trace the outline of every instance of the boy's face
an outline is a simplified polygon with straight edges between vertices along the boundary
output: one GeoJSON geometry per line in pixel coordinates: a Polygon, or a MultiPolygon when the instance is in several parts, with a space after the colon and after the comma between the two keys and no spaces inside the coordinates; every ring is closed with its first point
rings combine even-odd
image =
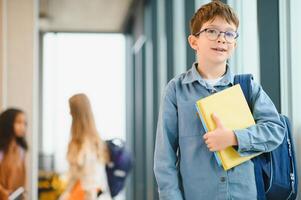
{"type": "Polygon", "coordinates": [[[235,36],[230,34],[236,34],[237,27],[232,23],[229,24],[227,21],[220,17],[216,17],[213,21],[209,21],[203,24],[199,35],[195,36],[196,35],[190,35],[188,39],[191,46],[197,53],[198,58],[198,62],[202,62],[204,63],[216,65],[221,64],[225,64],[232,54],[232,53],[236,46],[236,37],[233,41],[233,36],[235,36]],[[225,33],[219,33],[221,32],[227,32],[225,33]]]}

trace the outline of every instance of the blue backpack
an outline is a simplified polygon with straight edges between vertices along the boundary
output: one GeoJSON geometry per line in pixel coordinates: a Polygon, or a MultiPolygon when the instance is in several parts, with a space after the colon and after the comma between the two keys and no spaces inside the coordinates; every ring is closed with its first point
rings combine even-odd
{"type": "Polygon", "coordinates": [[[111,196],[114,197],[124,188],[126,179],[133,165],[133,157],[131,153],[127,150],[125,146],[125,142],[119,139],[114,139],[106,141],[106,143],[108,147],[111,159],[111,162],[106,165],[106,174],[107,174],[109,189],[110,187],[111,196]]]}
{"type": "MultiPolygon", "coordinates": [[[[274,150],[270,152],[264,153],[252,159],[254,166],[258,200],[295,200],[297,196],[298,180],[295,154],[293,138],[291,131],[291,124],[289,120],[285,115],[279,114],[280,118],[282,122],[285,126],[285,136],[283,142],[274,150]]],[[[252,112],[251,99],[252,90],[251,85],[251,81],[254,77],[250,74],[245,74],[241,75],[236,75],[234,78],[234,84],[240,84],[242,90],[252,112]]]]}

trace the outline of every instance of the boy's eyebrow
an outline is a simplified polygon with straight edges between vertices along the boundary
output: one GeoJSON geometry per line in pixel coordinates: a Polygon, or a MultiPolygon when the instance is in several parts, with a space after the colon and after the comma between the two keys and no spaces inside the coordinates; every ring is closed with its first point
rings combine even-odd
{"type": "MultiPolygon", "coordinates": [[[[215,28],[219,30],[221,30],[219,26],[215,25],[208,25],[207,29],[208,28],[215,28]]],[[[233,29],[234,28],[229,27],[225,29],[227,30],[225,31],[237,31],[233,29]]]]}

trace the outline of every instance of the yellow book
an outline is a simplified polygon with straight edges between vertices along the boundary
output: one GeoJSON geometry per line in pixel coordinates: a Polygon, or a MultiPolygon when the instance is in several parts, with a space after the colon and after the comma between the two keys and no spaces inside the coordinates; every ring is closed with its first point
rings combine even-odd
{"type": "MultiPolygon", "coordinates": [[[[231,87],[207,97],[201,99],[196,102],[196,106],[200,117],[203,124],[207,132],[214,130],[216,126],[212,118],[212,114],[214,113],[218,116],[225,127],[232,130],[237,130],[246,128],[256,124],[255,122],[246,100],[239,84],[231,87]]],[[[260,154],[255,154],[251,156],[247,156],[241,157],[238,153],[233,147],[229,147],[224,150],[217,152],[216,153],[219,160],[217,160],[223,167],[225,171],[244,162],[260,154]]]]}

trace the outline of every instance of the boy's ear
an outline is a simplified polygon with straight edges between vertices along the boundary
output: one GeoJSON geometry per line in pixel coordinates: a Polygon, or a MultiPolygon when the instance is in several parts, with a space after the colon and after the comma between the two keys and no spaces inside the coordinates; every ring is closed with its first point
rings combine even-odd
{"type": "Polygon", "coordinates": [[[237,46],[237,42],[235,40],[234,47],[235,49],[237,46]]]}
{"type": "Polygon", "coordinates": [[[196,52],[198,49],[197,40],[198,38],[197,37],[193,35],[189,35],[188,40],[189,43],[192,49],[194,49],[196,52]]]}

